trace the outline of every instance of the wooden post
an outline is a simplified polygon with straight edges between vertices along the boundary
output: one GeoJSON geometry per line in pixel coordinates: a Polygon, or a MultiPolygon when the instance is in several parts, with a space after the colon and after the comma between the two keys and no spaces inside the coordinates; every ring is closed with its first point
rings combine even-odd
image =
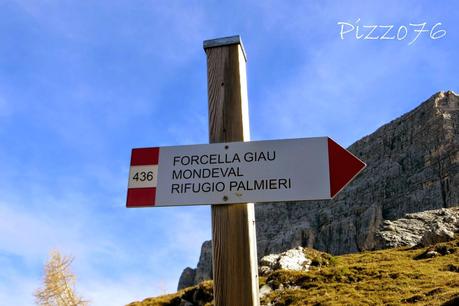
{"type": "MultiPolygon", "coordinates": [[[[228,205],[212,205],[212,249],[214,292],[215,306],[254,306],[259,305],[258,290],[258,275],[254,210],[253,203],[243,203],[228,205]]],[[[250,141],[246,71],[246,57],[240,36],[233,36],[204,41],[204,47],[207,57],[209,132],[209,143],[241,141],[250,141]]]]}

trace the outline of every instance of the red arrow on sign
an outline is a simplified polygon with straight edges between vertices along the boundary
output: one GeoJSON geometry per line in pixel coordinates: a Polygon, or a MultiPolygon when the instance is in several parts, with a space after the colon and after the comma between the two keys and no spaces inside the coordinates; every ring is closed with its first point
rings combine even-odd
{"type": "Polygon", "coordinates": [[[338,193],[358,175],[367,165],[351,153],[336,143],[332,139],[328,138],[329,167],[330,179],[330,189],[331,197],[334,198],[337,193],[338,193]]]}

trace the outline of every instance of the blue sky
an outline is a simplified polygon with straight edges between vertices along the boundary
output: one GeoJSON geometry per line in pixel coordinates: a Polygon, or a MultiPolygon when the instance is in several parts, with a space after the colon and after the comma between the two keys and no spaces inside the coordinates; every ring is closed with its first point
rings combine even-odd
{"type": "Polygon", "coordinates": [[[237,34],[241,34],[248,56],[248,81],[251,134],[253,140],[318,136],[330,136],[345,146],[372,132],[381,125],[410,110],[439,90],[458,90],[459,44],[459,3],[454,1],[272,1],[78,1],[0,0],[0,305],[33,305],[33,291],[41,286],[42,270],[52,248],[75,257],[73,269],[77,276],[77,290],[94,305],[118,305],[175,290],[180,273],[185,266],[196,266],[202,241],[210,238],[210,210],[208,206],[167,208],[125,209],[125,201],[131,148],[138,147],[206,143],[208,138],[206,60],[202,45],[203,40],[237,34]],[[341,37],[339,21],[361,26],[394,25],[393,35],[402,26],[407,26],[409,32],[404,40],[357,39],[354,32],[341,37]],[[425,23],[429,30],[438,22],[446,33],[444,37],[433,40],[426,32],[410,44],[416,33],[409,24],[425,23]]]}

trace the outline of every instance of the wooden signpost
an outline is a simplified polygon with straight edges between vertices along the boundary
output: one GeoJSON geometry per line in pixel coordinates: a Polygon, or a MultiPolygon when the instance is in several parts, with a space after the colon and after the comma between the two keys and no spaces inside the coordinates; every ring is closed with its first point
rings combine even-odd
{"type": "Polygon", "coordinates": [[[209,140],[211,144],[169,147],[137,148],[132,150],[126,207],[168,206],[212,204],[212,254],[215,306],[259,306],[257,260],[254,207],[252,202],[265,202],[331,199],[365,167],[364,163],[328,137],[250,142],[246,70],[246,55],[239,36],[204,41],[204,48],[207,58],[209,130],[209,140]]]}
{"type": "MultiPolygon", "coordinates": [[[[214,299],[215,305],[259,305],[258,290],[258,273],[255,222],[255,215],[253,203],[242,203],[220,206],[212,205],[212,249],[214,292],[214,299]]],[[[250,141],[247,86],[246,73],[246,55],[239,36],[217,39],[203,42],[207,58],[208,97],[209,143],[245,141],[250,141]]]]}

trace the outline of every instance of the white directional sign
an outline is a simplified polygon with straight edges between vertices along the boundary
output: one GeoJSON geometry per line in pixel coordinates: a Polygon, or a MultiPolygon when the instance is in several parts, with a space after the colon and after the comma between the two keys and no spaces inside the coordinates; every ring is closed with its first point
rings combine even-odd
{"type": "Polygon", "coordinates": [[[327,137],[263,141],[220,143],[201,145],[177,146],[133,149],[132,152],[128,186],[127,207],[192,205],[287,201],[331,199],[364,168],[365,164],[349,152],[327,137]]]}

